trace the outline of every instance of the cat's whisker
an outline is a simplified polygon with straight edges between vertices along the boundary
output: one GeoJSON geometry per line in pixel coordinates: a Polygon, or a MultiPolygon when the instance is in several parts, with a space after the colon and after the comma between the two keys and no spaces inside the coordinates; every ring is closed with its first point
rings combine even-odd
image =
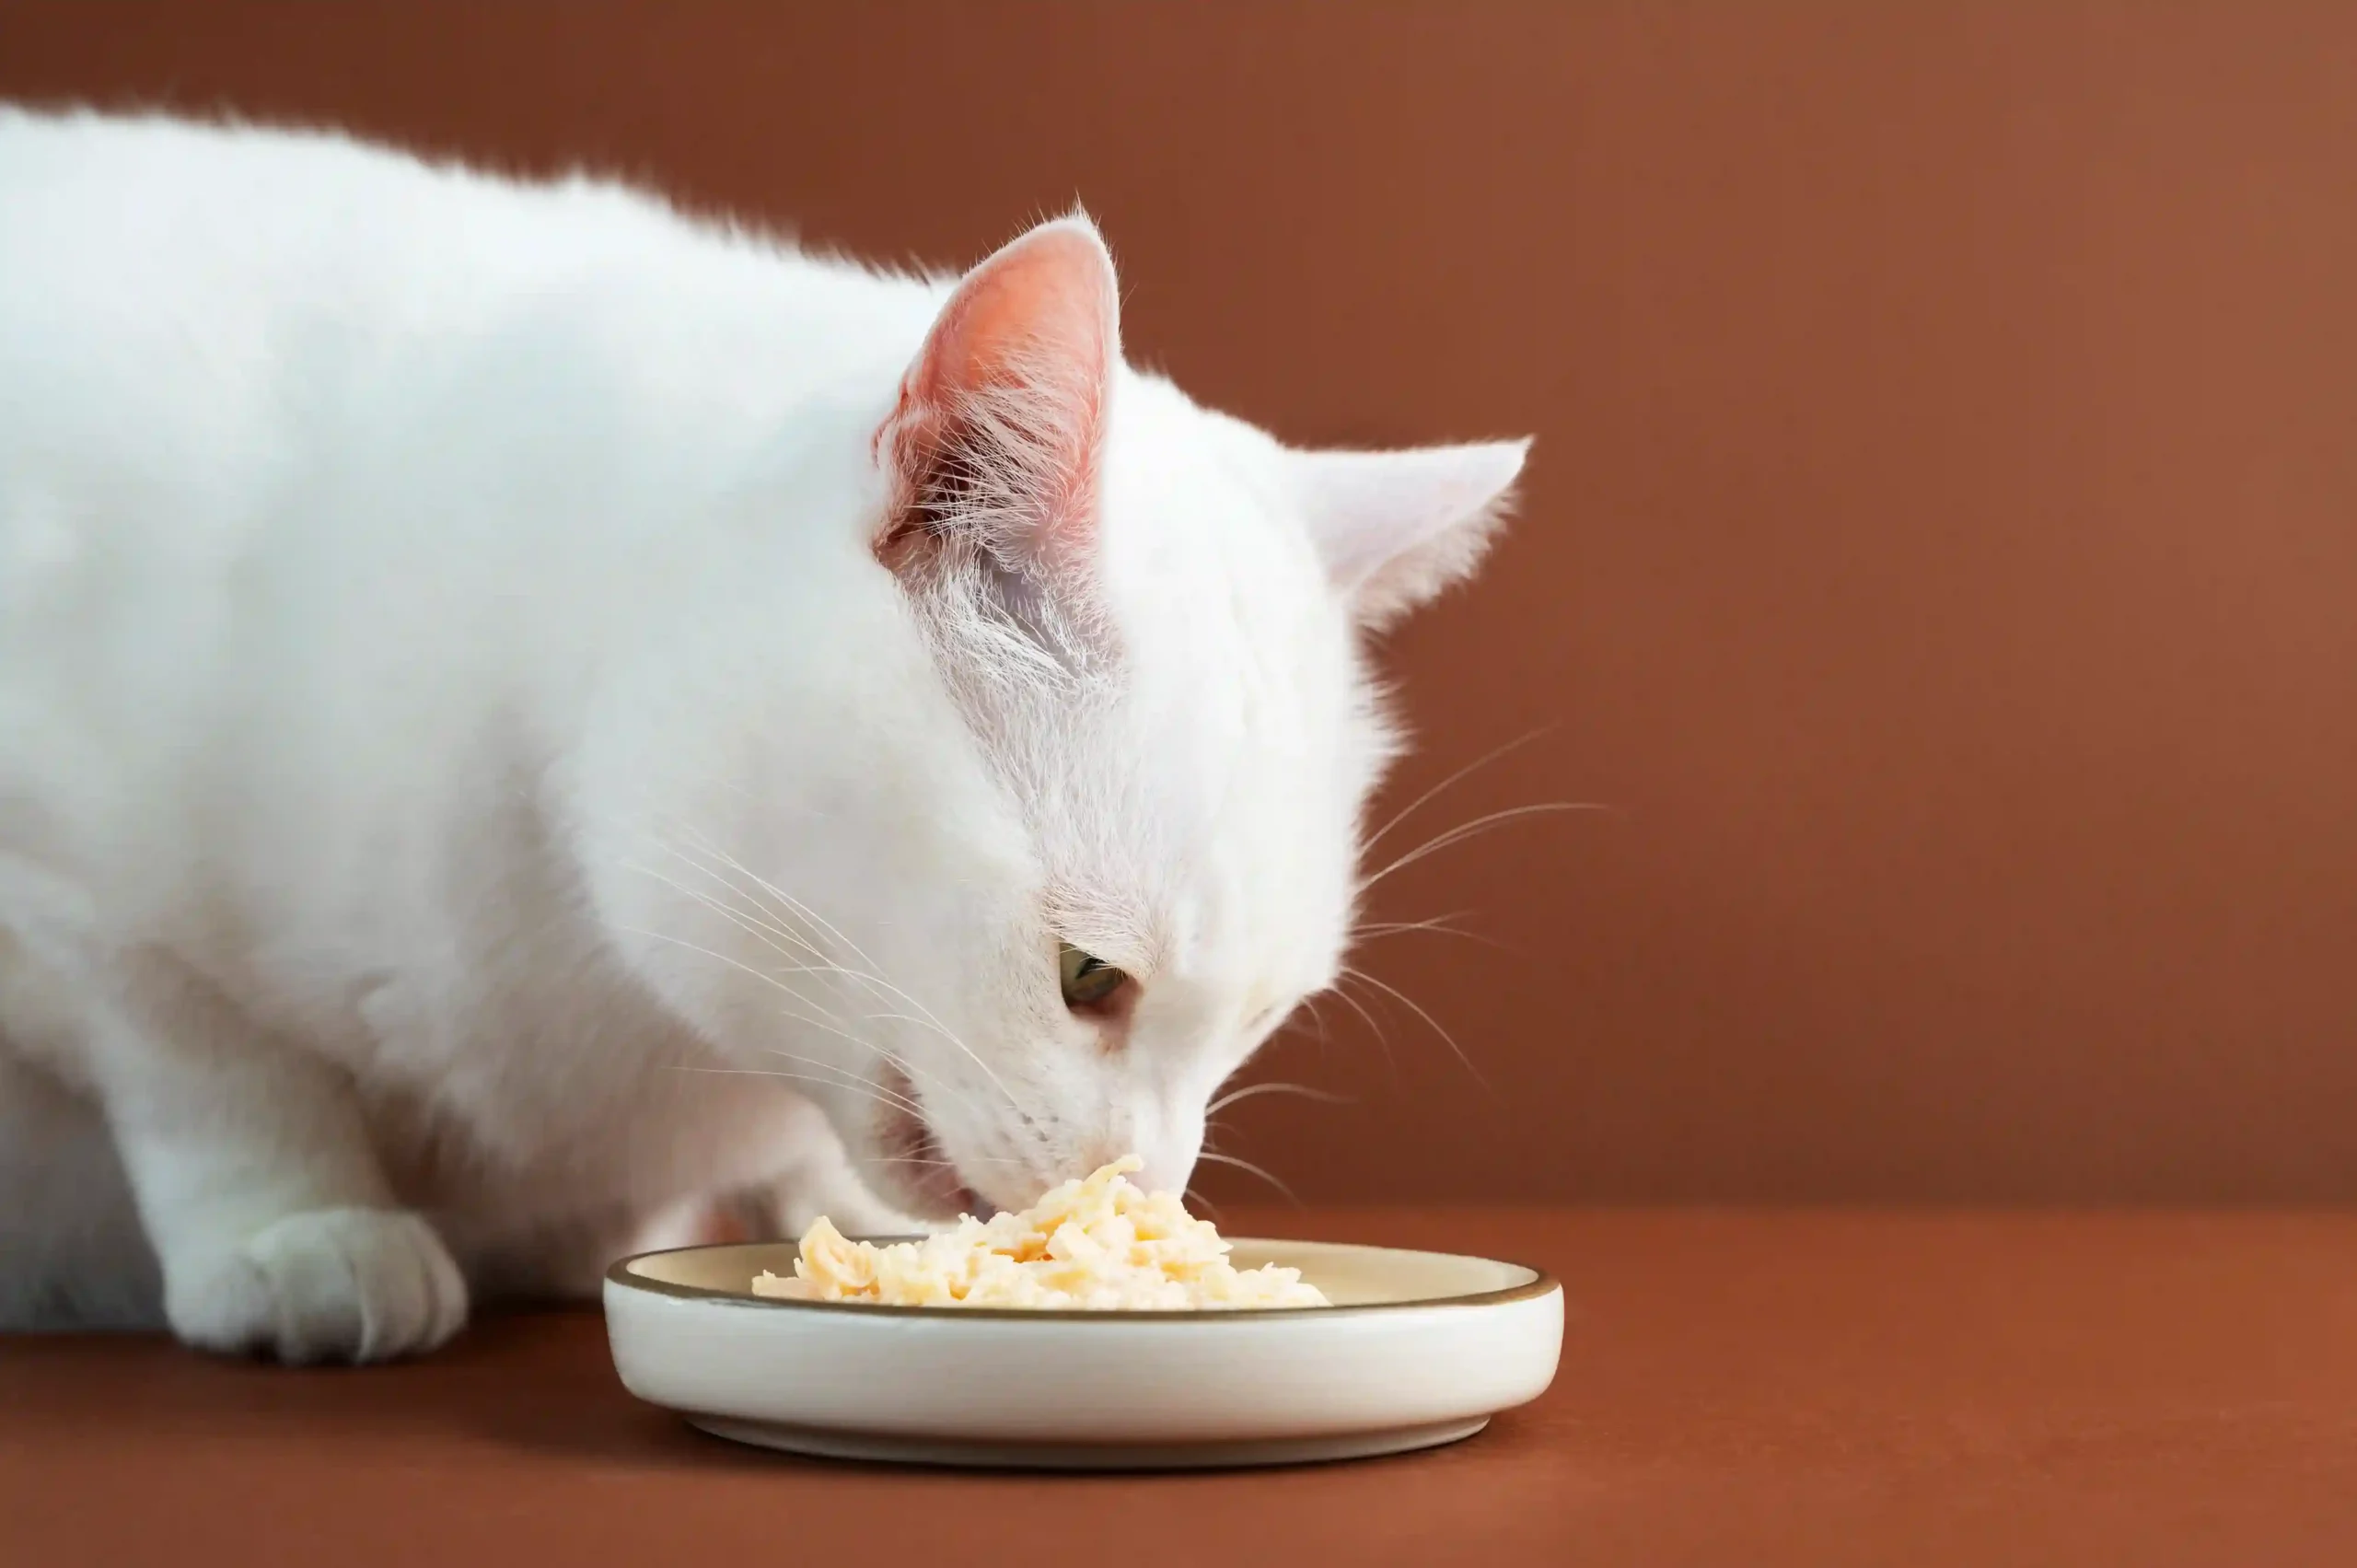
{"type": "MultiPolygon", "coordinates": [[[[762,928],[790,942],[813,962],[803,972],[837,974],[854,982],[865,983],[874,979],[843,966],[813,939],[818,928],[800,916],[765,902],[761,892],[745,887],[727,873],[674,845],[665,845],[666,850],[686,865],[706,876],[736,896],[745,900],[779,924],[764,921],[762,928]],[[798,923],[807,929],[790,929],[798,923]]],[[[761,885],[773,896],[784,900],[787,896],[720,851],[707,852],[718,855],[743,876],[761,885]]]]}
{"type": "MultiPolygon", "coordinates": [[[[761,917],[766,911],[749,914],[733,903],[726,902],[702,889],[689,887],[668,874],[633,860],[619,861],[620,868],[656,881],[703,905],[722,912],[775,938],[783,938],[802,946],[797,937],[761,917]]],[[[659,854],[669,856],[690,869],[709,876],[708,870],[659,838],[648,835],[648,846],[659,854]]],[[[732,893],[739,891],[725,883],[721,885],[732,893]]]]}
{"type": "Polygon", "coordinates": [[[1361,921],[1351,926],[1351,936],[1379,935],[1407,930],[1427,930],[1457,931],[1449,923],[1465,918],[1471,911],[1458,910],[1417,921],[1361,921]]]}
{"type": "MultiPolygon", "coordinates": [[[[639,928],[615,927],[620,932],[679,947],[714,959],[772,987],[798,1002],[805,1000],[800,993],[773,977],[737,959],[685,939],[639,928]]],[[[786,1016],[867,1051],[877,1051],[873,1043],[823,1021],[790,1010],[786,1016]]]]}
{"type": "Polygon", "coordinates": [[[922,1117],[922,1106],[918,1101],[886,1084],[834,1063],[771,1048],[764,1052],[779,1059],[837,1074],[848,1081],[844,1086],[856,1086],[870,1090],[912,1114],[922,1117]]]}
{"type": "MultiPolygon", "coordinates": [[[[939,1090],[970,1109],[980,1109],[971,1098],[938,1075],[927,1073],[898,1054],[871,1041],[862,1042],[915,1084],[929,1091],[939,1090]]],[[[870,978],[834,962],[817,947],[798,935],[765,925],[761,929],[770,930],[793,941],[809,956],[819,960],[816,963],[797,964],[771,973],[784,973],[839,976],[857,982],[870,978]]],[[[673,849],[672,853],[687,864],[695,866],[739,895],[747,898],[761,908],[758,897],[738,887],[721,874],[697,863],[682,852],[673,849]]],[[[730,912],[697,892],[656,873],[650,873],[688,896],[704,903],[726,916],[730,912]]],[[[813,1001],[808,1003],[847,1030],[852,1021],[813,1001]]],[[[775,943],[764,943],[788,958],[796,956],[777,947],[775,943]]],[[[760,932],[749,930],[749,934],[760,938],[760,932]]],[[[893,1014],[877,1016],[898,1016],[893,1014]]]]}
{"type": "MultiPolygon", "coordinates": [[[[627,861],[622,867],[657,880],[686,897],[730,919],[785,958],[824,958],[799,935],[762,917],[772,913],[756,899],[746,898],[759,913],[749,913],[736,904],[722,900],[700,889],[691,888],[661,872],[627,861]],[[792,948],[778,946],[780,941],[792,944],[792,948]]],[[[674,847],[657,840],[655,846],[690,868],[710,877],[733,895],[745,899],[745,892],[674,847]]]]}
{"type": "Polygon", "coordinates": [[[782,888],[764,877],[692,827],[683,829],[699,848],[778,900],[810,930],[825,935],[865,963],[875,967],[872,959],[858,945],[835,926],[782,888]]]}
{"type": "Polygon", "coordinates": [[[887,1048],[876,1045],[875,1050],[884,1062],[909,1080],[913,1089],[925,1096],[941,1095],[979,1114],[985,1109],[975,1098],[937,1073],[929,1071],[887,1048]]]}
{"type": "Polygon", "coordinates": [[[719,884],[761,909],[766,916],[791,931],[793,940],[819,959],[832,958],[822,944],[825,934],[801,912],[797,902],[786,897],[781,889],[754,873],[692,826],[681,825],[678,830],[692,841],[693,852],[674,844],[673,853],[719,884]]]}
{"type": "MultiPolygon", "coordinates": [[[[806,923],[829,935],[871,970],[881,970],[872,958],[841,930],[789,894],[690,829],[691,835],[711,854],[793,909],[806,923]]],[[[984,1059],[943,1023],[922,1000],[877,973],[853,977],[862,982],[881,985],[923,1016],[919,1021],[929,1026],[979,1067],[1012,1105],[1019,1105],[1019,1100],[984,1059]]]]}
{"type": "Polygon", "coordinates": [[[1224,1223],[1222,1213],[1218,1205],[1207,1198],[1196,1188],[1190,1186],[1181,1191],[1181,1201],[1190,1211],[1200,1214],[1207,1214],[1214,1224],[1224,1223]]]}
{"type": "MultiPolygon", "coordinates": [[[[1011,1091],[969,1046],[910,993],[877,974],[829,962],[810,968],[809,972],[834,974],[859,985],[882,1001],[885,993],[920,1009],[923,1016],[888,1012],[862,1015],[865,1020],[906,1022],[937,1034],[981,1067],[1011,1104],[1016,1103],[1011,1091]]],[[[895,1063],[915,1076],[913,1067],[895,1057],[895,1063]]],[[[946,1088],[949,1086],[934,1074],[930,1077],[946,1088]]],[[[970,1105],[975,1102],[960,1093],[958,1098],[970,1105]]]]}
{"type": "Polygon", "coordinates": [[[1327,993],[1351,1007],[1364,1021],[1396,1074],[1396,1060],[1392,1055],[1386,1033],[1380,1022],[1372,1011],[1342,987],[1340,981],[1353,977],[1355,971],[1346,970],[1338,979],[1336,985],[1327,993]]]}
{"type": "MultiPolygon", "coordinates": [[[[872,990],[880,985],[922,1008],[922,1004],[877,976],[863,973],[837,963],[803,935],[763,923],[761,928],[792,941],[810,957],[819,960],[816,964],[801,965],[784,972],[837,975],[872,990]]],[[[941,1089],[970,1108],[976,1104],[971,1098],[935,1074],[923,1073],[912,1063],[870,1042],[864,1042],[917,1084],[932,1088],[941,1089]]],[[[722,873],[696,860],[676,846],[665,844],[661,846],[683,863],[714,878],[732,892],[751,901],[758,907],[767,910],[757,895],[739,886],[722,873]]],[[[694,889],[687,888],[673,879],[646,868],[633,867],[657,878],[689,897],[705,904],[728,918],[736,919],[736,912],[694,889]]],[[[972,1052],[935,1020],[912,1018],[908,1020],[936,1030],[971,1057],[972,1052]]],[[[848,1020],[812,1001],[807,1004],[818,1007],[838,1024],[848,1025],[848,1020]]],[[[796,956],[777,947],[774,942],[764,942],[784,958],[796,956]]],[[[744,920],[737,920],[738,924],[760,940],[761,932],[745,925],[744,920]]],[[[731,859],[730,863],[745,875],[761,880],[731,859]]],[[[781,898],[787,897],[772,887],[771,890],[781,898]]],[[[773,915],[780,912],[766,911],[773,915]]]]}
{"type": "Polygon", "coordinates": [[[1352,944],[1413,933],[1428,933],[1448,935],[1470,941],[1511,954],[1516,950],[1508,945],[1482,934],[1447,923],[1457,915],[1446,915],[1424,921],[1377,922],[1364,923],[1353,928],[1351,934],[1352,944]]]}
{"type": "Polygon", "coordinates": [[[1359,889],[1362,894],[1390,875],[1426,857],[1507,822],[1532,816],[1559,813],[1604,811],[1609,808],[1600,803],[1559,801],[1536,803],[1490,813],[1439,833],[1360,881],[1359,889]]]}
{"type": "Polygon", "coordinates": [[[900,1108],[897,1101],[881,1094],[862,1089],[857,1086],[807,1074],[776,1069],[719,1067],[671,1063],[669,1070],[704,1074],[746,1076],[807,1083],[857,1093],[886,1105],[900,1108]]]}
{"type": "Polygon", "coordinates": [[[1205,1149],[1199,1156],[1199,1159],[1240,1169],[1265,1181],[1295,1206],[1301,1206],[1301,1200],[1287,1184],[1264,1168],[1248,1160],[1205,1149]]]}
{"type": "Polygon", "coordinates": [[[1286,1093],[1329,1104],[1353,1104],[1349,1098],[1303,1085],[1282,1082],[1264,1082],[1237,1088],[1212,1101],[1206,1108],[1205,1114],[1208,1119],[1239,1101],[1267,1094],[1286,1093]]]}
{"type": "Polygon", "coordinates": [[[894,1014],[876,1016],[894,1017],[926,1028],[938,1035],[976,1064],[1011,1105],[1019,1103],[1014,1094],[990,1065],[916,996],[877,973],[856,971],[837,965],[836,971],[872,991],[879,989],[916,1010],[916,1016],[894,1014]]]}
{"type": "Polygon", "coordinates": [[[1558,727],[1554,723],[1538,726],[1486,753],[1452,773],[1422,794],[1365,839],[1362,848],[1370,850],[1423,806],[1476,772],[1510,754],[1558,727]]]}
{"type": "Polygon", "coordinates": [[[749,902],[763,916],[763,928],[793,945],[809,958],[827,962],[828,956],[800,931],[791,929],[792,917],[764,902],[759,894],[741,886],[723,872],[676,845],[657,839],[657,846],[685,865],[711,879],[733,895],[749,902]]]}
{"type": "Polygon", "coordinates": [[[1464,1067],[1485,1090],[1493,1090],[1492,1086],[1446,1029],[1423,1007],[1396,987],[1360,970],[1345,966],[1344,973],[1350,977],[1376,988],[1408,1008],[1445,1041],[1464,1067]]]}
{"type": "MultiPolygon", "coordinates": [[[[1307,1012],[1312,1021],[1316,1039],[1321,1047],[1328,1043],[1329,1037],[1329,1028],[1315,995],[1304,995],[1299,1008],[1307,1012]]],[[[1295,1028],[1291,1019],[1280,1028],[1280,1032],[1295,1028]]]]}
{"type": "MultiPolygon", "coordinates": [[[[683,896],[713,911],[785,958],[795,956],[765,938],[757,925],[718,901],[655,870],[625,862],[622,868],[645,875],[677,890],[683,896]]],[[[816,1000],[798,991],[792,991],[793,994],[837,1024],[848,1027],[848,1021],[816,1000]]],[[[765,972],[773,980],[777,973],[807,973],[825,972],[806,965],[765,972]]]]}

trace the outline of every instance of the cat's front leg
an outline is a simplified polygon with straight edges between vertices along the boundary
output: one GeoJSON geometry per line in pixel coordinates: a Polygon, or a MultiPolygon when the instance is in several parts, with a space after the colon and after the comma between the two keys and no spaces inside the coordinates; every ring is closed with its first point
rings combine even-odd
{"type": "Polygon", "coordinates": [[[202,982],[157,958],[111,973],[87,1016],[87,1054],[147,1234],[163,1269],[167,1319],[186,1343],[222,1353],[262,1353],[290,1363],[379,1361],[435,1348],[459,1330],[467,1317],[467,1286],[441,1239],[424,1217],[397,1206],[372,1147],[351,1084],[331,1063],[265,1039],[202,982]]]}

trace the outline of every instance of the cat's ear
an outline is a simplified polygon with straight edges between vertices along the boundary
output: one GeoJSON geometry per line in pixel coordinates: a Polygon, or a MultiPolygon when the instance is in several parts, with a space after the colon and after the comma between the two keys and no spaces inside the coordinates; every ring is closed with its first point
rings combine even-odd
{"type": "Polygon", "coordinates": [[[1292,482],[1329,575],[1362,626],[1379,630],[1472,572],[1509,510],[1530,443],[1527,439],[1387,452],[1324,451],[1289,453],[1292,482]]]}
{"type": "Polygon", "coordinates": [[[1096,539],[1099,464],[1113,377],[1120,362],[1116,274],[1103,238],[1086,215],[1039,225],[980,263],[958,283],[903,378],[898,406],[877,433],[877,451],[891,470],[895,497],[877,552],[896,572],[923,567],[946,549],[984,552],[998,569],[1052,578],[1088,567],[1096,539]]]}

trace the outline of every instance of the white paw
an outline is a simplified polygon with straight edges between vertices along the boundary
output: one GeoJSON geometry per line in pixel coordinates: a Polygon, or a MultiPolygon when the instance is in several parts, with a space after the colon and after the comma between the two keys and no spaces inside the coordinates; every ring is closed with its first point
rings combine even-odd
{"type": "Polygon", "coordinates": [[[400,1211],[337,1209],[298,1213],[273,1223],[222,1257],[170,1260],[167,1270],[167,1313],[177,1334],[193,1346],[224,1353],[263,1353],[290,1364],[382,1361],[435,1349],[462,1328],[468,1311],[467,1284],[432,1225],[417,1214],[400,1211]]]}

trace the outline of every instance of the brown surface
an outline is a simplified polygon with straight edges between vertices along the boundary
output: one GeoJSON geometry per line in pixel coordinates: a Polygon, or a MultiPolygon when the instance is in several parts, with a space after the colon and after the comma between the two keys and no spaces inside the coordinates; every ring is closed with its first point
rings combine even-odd
{"type": "Polygon", "coordinates": [[[510,1319],[477,1330],[439,1361],[362,1373],[290,1373],[205,1362],[157,1343],[17,1341],[0,1347],[0,1519],[9,1562],[26,1564],[275,1564],[848,1562],[1485,1564],[1485,1568],[1779,1564],[2343,1564],[2357,1561],[2357,1219],[2293,1216],[1557,1213],[1425,1213],[1290,1215],[1297,1233],[1487,1249],[1546,1265],[1567,1281],[1573,1310],[1563,1372],[1547,1397],[1462,1446],[1422,1456],[1312,1469],[1178,1478],[1007,1478],[818,1464],[738,1449],[695,1434],[620,1390],[595,1316],[510,1319]]]}
{"type": "Polygon", "coordinates": [[[1319,1197],[1409,1200],[1594,1194],[2357,1197],[2357,5],[2226,0],[2162,6],[2053,0],[1728,4],[772,5],[393,4],[0,4],[0,93],[155,101],[313,119],[533,168],[583,160],[877,254],[966,260],[1080,194],[1125,260],[1131,343],[1201,394],[1306,440],[1538,434],[1527,518],[1488,582],[1402,635],[1397,657],[1427,745],[1399,798],[1540,723],[1559,727],[1451,794],[1398,838],[1533,798],[1596,799],[1614,812],[1528,824],[1439,856],[1384,884],[1383,919],[1468,909],[1525,957],[1419,935],[1376,944],[1365,962],[1453,1028],[1498,1089],[1487,1096],[1404,1008],[1388,1005],[1395,1069],[1340,1004],[1329,1051],[1290,1040],[1270,1068],[1357,1094],[1350,1109],[1259,1100],[1238,1109],[1234,1144],[1319,1197]]]}

